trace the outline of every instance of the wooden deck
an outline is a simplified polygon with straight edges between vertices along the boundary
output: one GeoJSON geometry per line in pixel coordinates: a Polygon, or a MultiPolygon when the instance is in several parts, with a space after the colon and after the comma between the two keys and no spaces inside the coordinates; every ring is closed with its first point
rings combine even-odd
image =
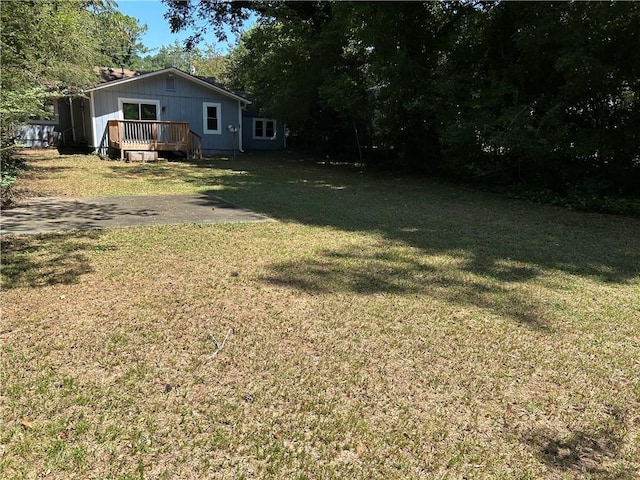
{"type": "Polygon", "coordinates": [[[188,157],[202,158],[202,137],[191,130],[188,122],[151,121],[129,120],[108,120],[108,146],[120,150],[120,158],[124,159],[126,151],[181,151],[188,157]]]}

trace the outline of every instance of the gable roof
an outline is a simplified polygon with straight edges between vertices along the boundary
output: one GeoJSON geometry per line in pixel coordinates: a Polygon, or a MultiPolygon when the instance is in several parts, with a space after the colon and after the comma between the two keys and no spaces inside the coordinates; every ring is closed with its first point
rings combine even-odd
{"type": "Polygon", "coordinates": [[[196,77],[174,67],[169,68],[147,73],[141,73],[126,69],[118,73],[113,69],[99,68],[97,72],[102,83],[94,87],[85,90],[85,92],[90,92],[105,89],[146,78],[150,78],[158,75],[171,74],[184,78],[187,80],[246,104],[251,104],[251,101],[244,97],[230,91],[209,79],[205,77],[196,77]]]}

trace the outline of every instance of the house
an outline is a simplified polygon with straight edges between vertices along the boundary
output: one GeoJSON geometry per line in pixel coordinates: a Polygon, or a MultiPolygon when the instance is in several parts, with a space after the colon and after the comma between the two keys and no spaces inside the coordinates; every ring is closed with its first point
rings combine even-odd
{"type": "Polygon", "coordinates": [[[129,70],[100,68],[96,70],[101,82],[76,96],[53,98],[50,103],[50,114],[47,118],[31,119],[28,125],[18,127],[19,141],[33,147],[68,145],[84,145],[103,153],[119,153],[122,159],[128,151],[180,151],[189,156],[196,156],[234,151],[282,149],[285,145],[284,125],[275,119],[259,116],[259,110],[252,105],[250,100],[219,85],[213,79],[195,76],[172,67],[149,73],[140,73],[129,70]]]}

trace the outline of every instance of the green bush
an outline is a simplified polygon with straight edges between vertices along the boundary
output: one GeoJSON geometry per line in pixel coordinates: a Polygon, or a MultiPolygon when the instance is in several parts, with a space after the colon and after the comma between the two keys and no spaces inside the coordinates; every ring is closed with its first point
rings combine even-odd
{"type": "Polygon", "coordinates": [[[583,189],[574,188],[564,193],[559,193],[551,189],[539,188],[529,185],[522,185],[508,188],[506,193],[513,197],[523,199],[537,203],[545,203],[573,210],[594,212],[623,215],[640,216],[640,198],[622,194],[616,195],[593,191],[590,192],[583,189]]]}
{"type": "Polygon", "coordinates": [[[11,202],[12,194],[12,188],[19,175],[25,168],[24,160],[19,157],[15,154],[16,147],[12,145],[10,146],[5,146],[0,149],[0,201],[3,207],[11,202]]]}

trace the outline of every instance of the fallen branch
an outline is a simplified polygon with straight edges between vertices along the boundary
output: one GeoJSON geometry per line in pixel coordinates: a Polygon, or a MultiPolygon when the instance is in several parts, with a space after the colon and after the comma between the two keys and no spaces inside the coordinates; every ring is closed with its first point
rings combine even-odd
{"type": "Polygon", "coordinates": [[[214,351],[210,357],[211,358],[215,357],[224,347],[228,338],[232,331],[232,329],[229,329],[225,337],[222,342],[223,343],[219,343],[216,337],[212,335],[209,336],[213,339],[213,340],[216,346],[216,350],[214,351]]]}

